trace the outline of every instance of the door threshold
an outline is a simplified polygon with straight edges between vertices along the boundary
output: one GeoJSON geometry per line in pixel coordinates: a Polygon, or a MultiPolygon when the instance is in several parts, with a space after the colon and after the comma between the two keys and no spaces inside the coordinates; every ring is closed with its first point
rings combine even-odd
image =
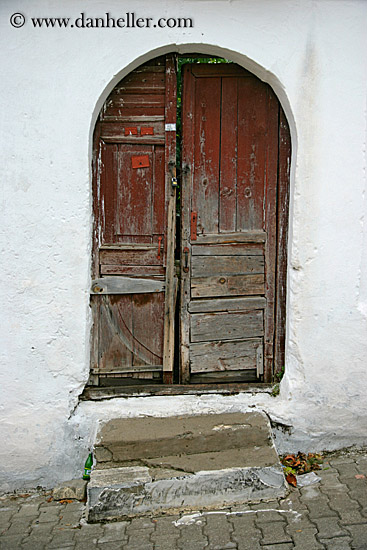
{"type": "Polygon", "coordinates": [[[271,393],[273,385],[266,383],[231,383],[229,384],[201,384],[179,385],[165,385],[161,384],[141,386],[118,386],[94,387],[92,386],[86,387],[80,397],[80,400],[87,401],[97,401],[116,398],[151,396],[195,395],[212,394],[232,395],[242,393],[271,393]]]}

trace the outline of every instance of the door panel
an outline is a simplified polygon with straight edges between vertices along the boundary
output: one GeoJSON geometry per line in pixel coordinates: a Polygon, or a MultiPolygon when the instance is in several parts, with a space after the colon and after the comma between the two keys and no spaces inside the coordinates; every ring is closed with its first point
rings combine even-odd
{"type": "Polygon", "coordinates": [[[162,381],[164,361],[164,322],[166,303],[167,273],[167,240],[168,208],[172,201],[171,181],[168,176],[170,163],[175,160],[175,132],[165,132],[165,124],[176,124],[176,82],[175,61],[172,55],[156,59],[138,68],[116,86],[106,101],[96,127],[94,149],[94,215],[93,274],[91,302],[94,320],[92,356],[91,383],[102,384],[105,376],[132,383],[142,380],[149,383],[162,381]]]}
{"type": "Polygon", "coordinates": [[[256,378],[262,377],[265,370],[268,380],[273,366],[273,343],[275,300],[274,285],[275,281],[277,216],[278,144],[279,104],[269,86],[236,65],[199,66],[187,65],[184,70],[183,127],[183,177],[182,200],[183,204],[181,233],[183,266],[181,302],[181,333],[182,381],[191,382],[206,380],[227,381],[235,378],[245,380],[249,373],[256,378]],[[247,301],[247,307],[242,311],[243,300],[247,301]],[[255,301],[251,310],[251,298],[255,301]]]}

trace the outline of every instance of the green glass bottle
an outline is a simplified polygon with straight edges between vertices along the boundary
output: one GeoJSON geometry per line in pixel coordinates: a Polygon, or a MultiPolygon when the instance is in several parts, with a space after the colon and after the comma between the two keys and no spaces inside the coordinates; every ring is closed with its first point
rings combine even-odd
{"type": "Polygon", "coordinates": [[[90,476],[93,463],[93,457],[92,453],[89,453],[88,457],[85,463],[83,478],[85,480],[90,480],[90,476]]]}

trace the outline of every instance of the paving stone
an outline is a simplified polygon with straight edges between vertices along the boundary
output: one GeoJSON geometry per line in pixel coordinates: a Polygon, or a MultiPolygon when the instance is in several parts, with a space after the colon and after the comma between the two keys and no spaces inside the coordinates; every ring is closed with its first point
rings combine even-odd
{"type": "Polygon", "coordinates": [[[38,523],[49,522],[55,523],[59,522],[60,518],[60,513],[59,508],[50,507],[48,508],[40,508],[39,516],[38,516],[36,520],[38,523]]]}
{"type": "Polygon", "coordinates": [[[316,527],[310,519],[308,511],[302,511],[301,513],[297,513],[287,516],[287,523],[286,530],[291,536],[293,532],[316,527]]]}
{"type": "Polygon", "coordinates": [[[332,466],[336,467],[341,464],[350,464],[355,462],[355,460],[353,457],[349,456],[341,456],[330,457],[328,461],[332,466]]]}
{"type": "Polygon", "coordinates": [[[329,517],[327,518],[314,518],[313,521],[316,525],[318,530],[318,537],[326,539],[341,536],[347,536],[348,532],[343,528],[339,524],[337,518],[329,517]]]}
{"type": "Polygon", "coordinates": [[[99,524],[82,524],[81,529],[75,529],[75,539],[77,542],[83,540],[89,539],[95,541],[103,537],[104,533],[103,525],[99,524]]]}
{"type": "Polygon", "coordinates": [[[21,520],[12,520],[8,529],[6,530],[5,535],[8,536],[18,535],[22,535],[23,537],[29,533],[31,526],[31,518],[27,517],[25,517],[21,520]]]}
{"type": "Polygon", "coordinates": [[[153,520],[153,525],[154,523],[155,529],[154,534],[155,536],[168,534],[173,533],[177,533],[177,537],[181,533],[174,523],[181,517],[177,515],[173,515],[175,516],[170,516],[157,518],[153,520]]]}
{"type": "Polygon", "coordinates": [[[173,548],[177,548],[177,544],[175,539],[168,539],[164,540],[158,541],[154,543],[154,550],[173,550],[173,548]]]}
{"type": "Polygon", "coordinates": [[[325,539],[321,539],[320,537],[320,542],[325,545],[326,549],[329,550],[349,550],[352,548],[350,544],[351,539],[347,537],[337,537],[339,538],[325,539]]]}
{"type": "Polygon", "coordinates": [[[260,543],[262,536],[262,532],[255,524],[255,514],[247,514],[242,516],[231,516],[230,521],[233,526],[232,538],[238,545],[238,550],[256,550],[261,548],[260,543]]]}
{"type": "Polygon", "coordinates": [[[0,512],[0,533],[4,530],[6,530],[10,525],[11,518],[13,517],[14,513],[10,511],[6,511],[4,512],[0,512]]]}
{"type": "Polygon", "coordinates": [[[154,524],[151,518],[142,517],[144,518],[133,518],[130,523],[130,524],[127,528],[129,532],[135,530],[139,530],[148,529],[153,530],[154,528],[154,524]]]}
{"type": "MultiPolygon", "coordinates": [[[[152,541],[145,535],[141,534],[137,535],[132,539],[129,539],[127,543],[126,544],[126,548],[128,548],[128,550],[152,550],[154,549],[154,545],[152,541]]],[[[123,544],[124,549],[125,548],[125,544],[123,544]]]]}
{"type": "Polygon", "coordinates": [[[288,498],[282,499],[280,501],[280,509],[295,510],[301,511],[302,510],[308,510],[305,503],[301,501],[299,491],[295,489],[292,489],[291,493],[286,497],[288,498]]]}
{"type": "Polygon", "coordinates": [[[75,535],[75,530],[67,529],[60,529],[60,532],[54,532],[51,541],[47,544],[50,549],[64,548],[63,547],[72,545],[74,543],[75,535]]]}
{"type": "Polygon", "coordinates": [[[170,550],[175,546],[177,542],[180,537],[180,530],[172,524],[172,530],[165,526],[164,530],[160,530],[154,531],[151,535],[150,539],[154,543],[155,547],[163,548],[167,546],[169,550],[170,550]]]}
{"type": "Polygon", "coordinates": [[[145,544],[149,545],[150,544],[152,543],[151,536],[151,532],[148,530],[139,530],[141,531],[136,531],[130,532],[129,536],[128,537],[129,548],[137,545],[139,543],[140,543],[142,548],[145,548],[145,544]]]}
{"type": "Polygon", "coordinates": [[[19,535],[2,536],[0,539],[0,549],[3,550],[17,550],[22,547],[21,546],[21,542],[24,537],[24,535],[25,534],[21,535],[17,534],[19,535]]]}
{"type": "Polygon", "coordinates": [[[316,528],[308,528],[306,529],[301,529],[292,533],[292,538],[295,544],[295,550],[318,550],[324,549],[324,546],[319,543],[316,538],[317,531],[316,528]]]}
{"type": "Polygon", "coordinates": [[[265,523],[261,523],[258,525],[262,531],[263,537],[260,544],[264,545],[286,543],[292,542],[292,538],[285,530],[285,524],[277,522],[274,522],[269,524],[265,523]]]}
{"type": "Polygon", "coordinates": [[[46,549],[50,548],[49,544],[50,540],[50,537],[30,537],[32,536],[28,537],[23,541],[21,546],[22,550],[31,550],[46,549]]]}
{"type": "MultiPolygon", "coordinates": [[[[110,542],[98,543],[98,544],[96,548],[103,550],[121,550],[122,548],[122,542],[112,541],[108,541],[110,542]]],[[[77,550],[79,550],[79,547],[77,547],[77,550]]]]}
{"type": "Polygon", "coordinates": [[[362,509],[366,509],[367,507],[367,488],[364,489],[356,491],[350,491],[350,495],[353,500],[356,500],[362,509]]]}
{"type": "Polygon", "coordinates": [[[48,535],[52,533],[53,531],[55,526],[51,523],[43,523],[39,524],[32,524],[31,526],[31,530],[30,535],[35,536],[43,537],[48,535]]]}
{"type": "Polygon", "coordinates": [[[43,500],[42,501],[40,504],[40,508],[44,508],[45,507],[49,508],[54,507],[59,507],[60,509],[65,505],[57,501],[52,500],[52,496],[48,498],[43,500]]]}
{"type": "Polygon", "coordinates": [[[352,510],[345,510],[339,511],[340,519],[339,523],[343,526],[347,525],[360,524],[366,523],[366,529],[367,527],[367,517],[363,515],[362,514],[360,510],[354,509],[350,509],[352,510]]]}
{"type": "Polygon", "coordinates": [[[81,515],[79,514],[61,514],[60,517],[59,525],[63,527],[77,527],[80,523],[81,515]]]}
{"type": "MultiPolygon", "coordinates": [[[[121,550],[122,546],[125,541],[119,541],[121,542],[110,540],[112,541],[106,542],[99,542],[95,548],[99,548],[102,550],[121,550]]],[[[77,545],[76,550],[79,550],[79,548],[77,545]]]]}
{"type": "MultiPolygon", "coordinates": [[[[207,546],[208,542],[206,539],[201,541],[199,540],[183,539],[179,539],[177,543],[177,547],[183,550],[203,550],[208,547],[207,546]]],[[[128,547],[128,550],[130,550],[130,547],[128,547]]],[[[140,550],[142,549],[137,549],[140,550]]]]}
{"type": "Polygon", "coordinates": [[[65,513],[78,513],[82,514],[84,513],[86,509],[86,505],[85,504],[78,501],[73,501],[75,502],[61,504],[61,510],[65,513]]]}
{"type": "Polygon", "coordinates": [[[177,547],[182,549],[193,548],[191,549],[197,548],[198,550],[202,548],[207,547],[209,542],[203,531],[203,527],[207,524],[204,518],[201,518],[198,522],[180,527],[180,536],[177,540],[177,547]]]}
{"type": "Polygon", "coordinates": [[[200,521],[190,525],[185,525],[182,527],[180,527],[180,538],[185,538],[195,540],[199,540],[203,539],[207,540],[206,536],[204,534],[203,530],[204,522],[200,521]]]}
{"type": "Polygon", "coordinates": [[[22,505],[17,513],[17,517],[28,516],[35,517],[39,515],[39,504],[31,504],[27,503],[22,505]]]}
{"type": "Polygon", "coordinates": [[[214,550],[220,550],[237,548],[237,544],[231,540],[231,534],[229,524],[225,527],[212,528],[205,530],[204,528],[204,532],[208,538],[209,544],[207,549],[214,550]]]}
{"type": "Polygon", "coordinates": [[[359,471],[355,463],[344,463],[346,462],[335,465],[336,470],[337,469],[341,481],[345,478],[347,479],[354,478],[355,475],[359,474],[359,471]]]}
{"type": "Polygon", "coordinates": [[[356,461],[356,466],[360,473],[361,473],[367,476],[367,458],[363,457],[362,458],[358,458],[356,461]]]}
{"type": "Polygon", "coordinates": [[[359,549],[360,548],[365,550],[367,547],[367,531],[366,524],[361,525],[355,525],[345,526],[346,530],[350,532],[353,541],[351,545],[353,549],[354,548],[359,549]]]}
{"type": "Polygon", "coordinates": [[[128,522],[116,522],[104,525],[103,531],[103,535],[98,539],[98,544],[104,543],[111,542],[121,541],[127,539],[126,529],[128,522]]]}
{"type": "Polygon", "coordinates": [[[311,499],[308,494],[306,498],[301,494],[301,499],[306,505],[309,511],[310,517],[311,519],[316,518],[337,516],[336,512],[330,508],[329,503],[329,499],[324,495],[319,492],[317,492],[311,499]]]}
{"type": "Polygon", "coordinates": [[[256,523],[271,522],[284,522],[286,521],[285,514],[280,512],[274,511],[269,510],[269,511],[265,510],[267,511],[258,511],[256,514],[256,523]]]}
{"type": "MultiPolygon", "coordinates": [[[[93,537],[93,538],[86,537],[82,539],[75,539],[75,543],[74,545],[76,550],[92,550],[98,547],[97,538],[93,537]]],[[[120,544],[120,548],[122,548],[122,541],[120,544]]]]}
{"type": "Polygon", "coordinates": [[[262,546],[262,549],[265,550],[293,550],[294,546],[293,543],[286,543],[282,544],[278,544],[262,546]]]}
{"type": "Polygon", "coordinates": [[[338,491],[336,492],[347,490],[347,486],[344,484],[342,484],[337,473],[327,476],[321,477],[320,485],[320,489],[322,492],[331,491],[338,491]]]}

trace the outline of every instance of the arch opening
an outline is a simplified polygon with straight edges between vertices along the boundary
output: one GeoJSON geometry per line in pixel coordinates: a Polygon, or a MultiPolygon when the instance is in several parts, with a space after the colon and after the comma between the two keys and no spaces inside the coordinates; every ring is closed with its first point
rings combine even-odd
{"type": "MultiPolygon", "coordinates": [[[[225,57],[226,63],[190,63],[184,65],[181,125],[177,143],[177,55],[171,53],[153,58],[139,65],[115,85],[105,100],[95,127],[93,143],[93,178],[94,216],[91,303],[94,317],[90,384],[160,385],[165,384],[202,384],[271,381],[284,366],[288,219],[291,144],[289,126],[283,108],[272,88],[264,80],[225,57]],[[176,157],[182,141],[181,170],[176,170],[176,157]]],[[[196,52],[181,52],[192,61],[196,52]]],[[[212,54],[200,48],[202,57],[212,54]]]]}

